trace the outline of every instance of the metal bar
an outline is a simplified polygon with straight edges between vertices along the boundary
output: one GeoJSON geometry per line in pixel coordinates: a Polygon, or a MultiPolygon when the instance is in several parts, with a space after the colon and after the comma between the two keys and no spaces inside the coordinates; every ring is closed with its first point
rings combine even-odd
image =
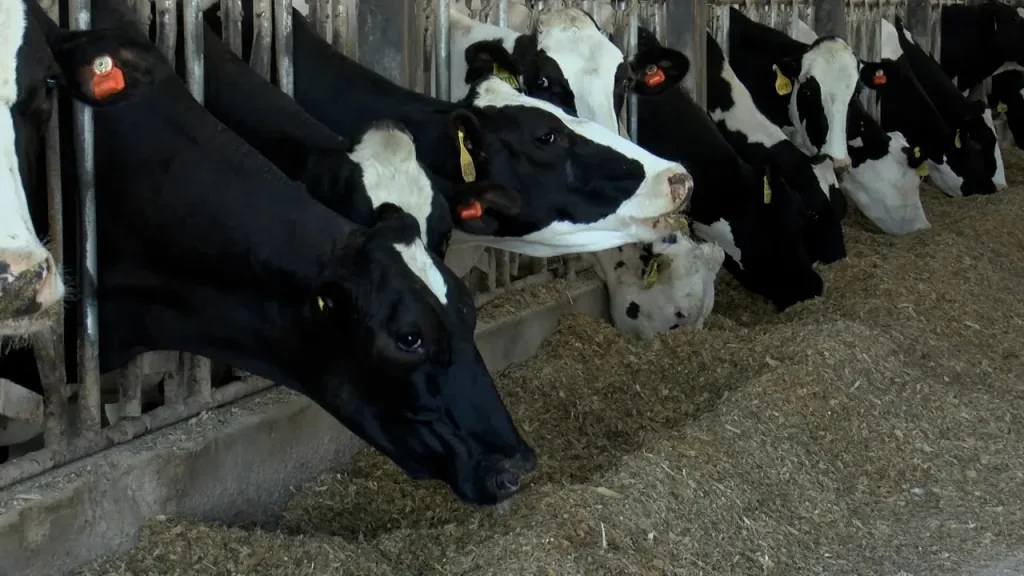
{"type": "Polygon", "coordinates": [[[141,391],[144,372],[144,354],[140,354],[132,359],[119,373],[120,418],[136,418],[142,415],[141,404],[141,391]]]}
{"type": "Polygon", "coordinates": [[[250,61],[251,67],[258,72],[261,76],[269,81],[271,77],[271,51],[273,36],[273,21],[270,0],[253,0],[254,44],[250,61]]]}
{"type": "Polygon", "coordinates": [[[435,29],[435,41],[434,45],[435,57],[434,69],[435,77],[435,97],[446,102],[450,99],[450,67],[449,20],[450,0],[434,0],[435,8],[435,17],[434,21],[435,29]]]}
{"type": "Polygon", "coordinates": [[[333,12],[332,45],[338,51],[355,60],[359,59],[357,16],[359,0],[333,0],[333,12]]]}
{"type": "MultiPolygon", "coordinates": [[[[625,56],[629,61],[638,53],[638,46],[639,7],[637,1],[634,0],[628,15],[625,56]]],[[[631,92],[628,97],[627,122],[627,126],[629,138],[635,143],[638,139],[638,96],[631,92]]]]}
{"type": "MultiPolygon", "coordinates": [[[[38,475],[56,467],[68,464],[99,452],[192,417],[211,407],[197,398],[190,398],[184,403],[173,406],[162,406],[137,418],[120,420],[117,424],[106,428],[91,437],[81,437],[72,441],[66,451],[55,450],[48,447],[0,465],[0,490],[38,475]]],[[[249,377],[231,383],[213,391],[213,405],[218,407],[238,400],[274,386],[273,382],[257,377],[249,377]]]]}
{"type": "MultiPolygon", "coordinates": [[[[78,338],[79,373],[81,382],[78,401],[80,428],[86,437],[95,434],[100,429],[100,381],[98,355],[98,309],[96,295],[98,276],[95,193],[93,109],[75,100],[72,105],[74,120],[76,163],[79,181],[81,214],[80,241],[82,248],[82,278],[79,290],[82,304],[78,338]]],[[[91,28],[91,0],[69,0],[70,26],[71,30],[84,30],[91,28]]]]}
{"type": "Polygon", "coordinates": [[[680,51],[687,55],[691,62],[691,71],[684,80],[684,85],[698,104],[706,109],[706,78],[705,74],[707,5],[705,0],[672,0],[666,4],[666,46],[680,51]]]}
{"type": "Polygon", "coordinates": [[[55,325],[32,334],[31,341],[43,389],[44,401],[44,446],[57,451],[65,451],[67,444],[67,431],[69,425],[66,380],[66,368],[64,352],[64,333],[62,325],[55,325]]]}
{"type": "MultiPolygon", "coordinates": [[[[929,0],[906,0],[906,15],[905,24],[913,36],[915,40],[925,52],[931,53],[932,44],[931,31],[931,24],[932,12],[929,0]]],[[[938,13],[941,14],[941,7],[938,13]]]]}
{"type": "Polygon", "coordinates": [[[504,28],[508,28],[509,24],[509,0],[498,0],[497,9],[497,26],[504,28]]]}
{"type": "Polygon", "coordinates": [[[277,74],[278,87],[291,97],[294,93],[293,39],[292,0],[274,0],[274,35],[275,59],[277,74]]]}
{"type": "Polygon", "coordinates": [[[204,101],[204,41],[202,13],[199,0],[182,0],[185,43],[185,53],[186,83],[192,95],[201,105],[204,101]]]}
{"type": "Polygon", "coordinates": [[[171,63],[176,61],[175,53],[177,33],[177,8],[175,0],[156,0],[157,36],[156,46],[171,63]]]}
{"type": "Polygon", "coordinates": [[[845,37],[846,29],[845,4],[843,0],[813,0],[814,9],[814,14],[813,27],[819,36],[830,35],[841,37],[845,37]]]}
{"type": "Polygon", "coordinates": [[[243,47],[242,24],[243,12],[241,0],[221,0],[222,30],[223,38],[228,46],[237,56],[243,56],[243,47]]]}

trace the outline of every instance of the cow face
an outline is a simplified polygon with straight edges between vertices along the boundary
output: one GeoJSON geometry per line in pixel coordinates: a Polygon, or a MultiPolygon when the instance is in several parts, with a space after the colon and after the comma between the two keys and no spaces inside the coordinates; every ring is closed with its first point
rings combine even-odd
{"type": "Polygon", "coordinates": [[[464,167],[472,169],[473,178],[512,184],[521,197],[521,208],[514,219],[498,212],[493,216],[499,227],[493,235],[468,238],[453,235],[453,246],[470,243],[485,244],[539,257],[549,257],[564,253],[597,251],[636,241],[652,241],[677,227],[676,215],[688,206],[693,180],[680,164],[659,158],[596,123],[573,117],[551,104],[521,94],[493,76],[474,86],[466,100],[473,107],[456,110],[449,119],[452,139],[464,146],[464,167]]]}
{"type": "Polygon", "coordinates": [[[629,245],[595,254],[601,275],[608,286],[612,321],[619,331],[644,339],[682,327],[701,329],[712,311],[714,302],[714,280],[725,258],[723,249],[711,242],[698,243],[681,233],[673,233],[654,243],[646,245],[629,245]]]}
{"type": "Polygon", "coordinates": [[[60,72],[46,44],[41,30],[29,13],[23,0],[6,0],[0,6],[0,76],[0,336],[23,335],[41,328],[49,318],[49,312],[58,308],[65,292],[61,274],[53,258],[40,241],[29,209],[32,204],[38,216],[45,214],[46,206],[42,183],[37,177],[43,137],[52,112],[52,92],[59,82],[60,72]]]}
{"type": "Polygon", "coordinates": [[[475,307],[470,291],[424,247],[415,216],[387,202],[376,209],[376,225],[360,237],[328,273],[308,305],[310,327],[303,346],[312,362],[302,389],[341,422],[394,461],[409,477],[441,479],[461,500],[480,505],[494,504],[511,496],[520,486],[520,476],[535,466],[535,454],[517,432],[474,343],[475,307]]]}
{"type": "MultiPolygon", "coordinates": [[[[687,72],[688,62],[679,52],[661,47],[641,52],[628,61],[611,40],[586,13],[576,9],[558,9],[540,15],[536,32],[528,35],[514,35],[490,32],[488,39],[471,42],[464,51],[466,66],[465,83],[470,84],[487,75],[498,72],[512,76],[529,95],[556,105],[573,115],[592,120],[611,130],[616,130],[618,123],[616,97],[621,98],[628,92],[643,96],[657,95],[679,84],[687,72]]],[[[477,27],[494,28],[484,24],[477,24],[467,18],[466,33],[470,39],[485,35],[477,27]]]]}

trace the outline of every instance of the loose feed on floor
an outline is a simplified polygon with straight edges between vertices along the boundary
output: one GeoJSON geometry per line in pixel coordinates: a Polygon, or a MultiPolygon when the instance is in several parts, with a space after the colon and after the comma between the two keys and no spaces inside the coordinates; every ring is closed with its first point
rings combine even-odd
{"type": "Polygon", "coordinates": [[[83,575],[294,575],[361,574],[570,575],[627,574],[940,576],[1024,574],[1024,184],[1024,154],[1006,150],[1008,190],[988,198],[949,199],[926,185],[921,190],[932,229],[903,238],[886,237],[854,214],[847,221],[848,260],[821,269],[827,285],[824,297],[779,314],[722,274],[714,314],[703,332],[677,331],[651,342],[630,341],[601,321],[581,316],[567,316],[536,358],[496,376],[517,423],[542,459],[526,490],[506,508],[478,511],[461,505],[439,484],[410,481],[377,453],[363,452],[348,475],[326,475],[298,490],[279,532],[270,534],[174,519],[151,521],[136,548],[121,557],[86,568],[83,575]]]}

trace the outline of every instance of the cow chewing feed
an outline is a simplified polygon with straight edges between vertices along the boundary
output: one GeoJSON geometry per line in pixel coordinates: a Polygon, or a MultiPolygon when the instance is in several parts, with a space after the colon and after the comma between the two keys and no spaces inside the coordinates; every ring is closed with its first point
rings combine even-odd
{"type": "MultiPolygon", "coordinates": [[[[520,208],[515,214],[491,213],[496,229],[489,235],[452,234],[451,247],[476,243],[542,257],[585,251],[595,251],[637,241],[652,241],[673,230],[674,215],[686,208],[693,182],[682,166],[656,157],[597,124],[568,116],[556,107],[521,94],[498,78],[487,78],[472,86],[462,103],[443,102],[403,88],[336,52],[299,13],[294,13],[295,99],[305,111],[341,137],[353,138],[370,122],[389,117],[405,126],[415,141],[419,161],[436,176],[452,183],[485,180],[519,194],[520,208]]],[[[243,3],[246,18],[244,46],[251,46],[251,0],[243,3]]],[[[220,24],[212,10],[205,12],[213,30],[220,30],[220,24]]]]}
{"type": "Polygon", "coordinates": [[[702,329],[713,308],[715,278],[724,261],[724,251],[714,243],[706,242],[699,243],[680,233],[674,233],[652,244],[641,246],[633,244],[594,254],[597,265],[595,269],[608,286],[612,322],[619,331],[645,340],[680,327],[702,329]],[[684,269],[683,264],[691,268],[684,269]]]}
{"type": "MultiPolygon", "coordinates": [[[[919,167],[923,172],[927,154],[933,150],[933,142],[945,142],[945,125],[907,69],[905,61],[891,62],[861,62],[861,81],[869,88],[879,93],[880,98],[891,98],[903,103],[922,107],[912,113],[895,115],[886,119],[898,123],[887,132],[868,113],[857,97],[852,100],[848,113],[847,136],[852,168],[839,186],[865,216],[887,234],[902,235],[930,227],[921,204],[919,167]],[[900,124],[910,128],[908,133],[917,137],[913,144],[897,129],[900,124]]],[[[803,43],[813,43],[818,35],[803,21],[793,18],[790,35],[803,43]]],[[[933,158],[941,159],[942,152],[934,146],[933,158]]]]}
{"type": "Polygon", "coordinates": [[[935,60],[918,45],[897,16],[895,25],[882,21],[882,53],[890,56],[905,55],[915,78],[953,133],[952,148],[947,148],[944,164],[928,160],[928,179],[949,196],[964,196],[976,194],[990,194],[1006,186],[1005,173],[990,111],[980,102],[971,102],[961,93],[935,60]]]}
{"type": "Polygon", "coordinates": [[[851,165],[847,147],[846,127],[847,111],[858,81],[858,62],[848,44],[839,37],[825,36],[808,45],[791,38],[783,32],[755,22],[735,8],[730,8],[728,41],[729,47],[729,61],[736,75],[750,92],[757,107],[773,123],[781,128],[795,127],[800,141],[816,155],[820,154],[830,158],[840,173],[847,171],[851,165]]]}
{"type": "Polygon", "coordinates": [[[823,182],[815,168],[815,162],[789,140],[784,131],[759,110],[750,91],[738,77],[711,34],[707,32],[707,89],[708,113],[726,140],[744,161],[752,165],[768,167],[773,178],[782,181],[798,195],[805,249],[812,262],[832,263],[846,257],[841,219],[847,209],[843,194],[832,194],[830,182],[823,182]]]}
{"type": "MultiPolygon", "coordinates": [[[[0,337],[17,339],[45,327],[59,312],[66,290],[61,271],[37,234],[37,226],[45,229],[46,200],[44,183],[38,178],[37,166],[41,160],[42,140],[52,112],[51,95],[59,80],[59,72],[39,28],[26,14],[26,0],[4,0],[0,5],[0,104],[3,110],[0,114],[0,337]],[[37,208],[34,222],[31,208],[37,208]]],[[[82,36],[85,43],[92,43],[92,36],[82,36]]]]}
{"type": "MultiPolygon", "coordinates": [[[[81,33],[61,30],[40,11],[35,20],[47,24],[47,38],[72,92],[87,103],[112,105],[94,108],[96,186],[103,194],[97,206],[101,372],[118,368],[137,354],[151,350],[183,350],[248,371],[303,392],[356,434],[389,457],[411,477],[441,479],[462,501],[485,506],[510,498],[520,487],[520,475],[535,465],[535,454],[518,433],[474,342],[475,310],[470,292],[425,247],[416,218],[388,201],[376,207],[373,228],[357,226],[324,206],[216,120],[195,101],[170,64],[115,0],[92,0],[92,32],[103,41],[80,45],[81,33]]],[[[420,170],[406,136],[390,127],[372,124],[358,136],[354,156],[364,154],[407,174],[420,170]]],[[[364,172],[363,182],[371,189],[373,177],[364,172]]]]}

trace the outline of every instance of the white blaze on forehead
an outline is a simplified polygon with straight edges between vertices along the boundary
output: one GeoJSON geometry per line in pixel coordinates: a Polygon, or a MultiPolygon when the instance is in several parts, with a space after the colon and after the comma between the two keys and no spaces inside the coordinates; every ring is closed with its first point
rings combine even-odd
{"type": "Polygon", "coordinates": [[[576,8],[555,10],[542,14],[538,22],[538,48],[557,62],[575,97],[575,105],[579,116],[596,122],[610,130],[617,131],[618,117],[614,108],[615,73],[624,60],[624,55],[595,25],[587,15],[576,8]]]}
{"type": "Polygon", "coordinates": [[[426,248],[427,222],[431,209],[434,193],[429,179],[417,161],[415,148],[411,137],[400,129],[392,127],[374,127],[367,131],[349,156],[361,167],[363,184],[374,208],[386,203],[394,204],[415,218],[420,227],[420,237],[409,244],[396,244],[395,248],[412,272],[421,279],[442,304],[447,304],[447,286],[443,276],[426,248]]]}
{"type": "Polygon", "coordinates": [[[909,144],[900,132],[890,132],[888,154],[880,159],[869,159],[853,169],[841,184],[842,189],[864,215],[885,232],[892,235],[902,235],[930,227],[920,200],[919,181],[916,171],[909,166],[903,148],[909,144]]]}
{"type": "MultiPolygon", "coordinates": [[[[859,62],[846,42],[840,39],[829,39],[822,42],[805,53],[802,59],[800,76],[791,97],[794,101],[800,83],[811,77],[816,79],[820,87],[823,108],[828,125],[826,141],[820,152],[837,159],[848,158],[846,131],[846,123],[848,108],[859,78],[859,62]]],[[[799,125],[799,118],[791,113],[791,119],[794,125],[799,125]]]]}
{"type": "Polygon", "coordinates": [[[26,23],[23,1],[19,0],[0,0],[0,250],[38,251],[41,257],[45,251],[37,238],[31,220],[21,176],[16,147],[12,109],[17,99],[17,54],[23,40],[26,23]]]}

